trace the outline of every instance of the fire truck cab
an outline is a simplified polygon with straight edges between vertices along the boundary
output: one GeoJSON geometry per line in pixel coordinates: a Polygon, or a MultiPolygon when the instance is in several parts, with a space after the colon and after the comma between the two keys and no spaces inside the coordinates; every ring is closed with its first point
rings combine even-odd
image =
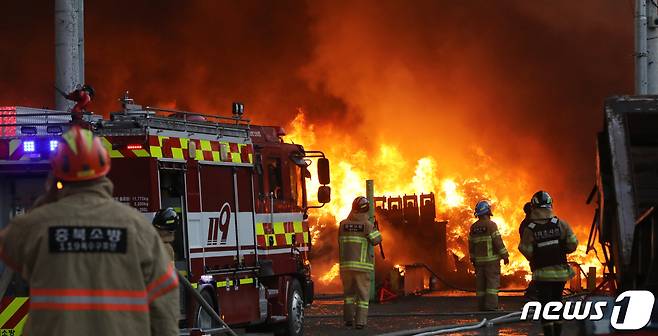
{"type": "MultiPolygon", "coordinates": [[[[109,119],[85,116],[93,132],[101,138],[112,159],[110,178],[115,186],[115,199],[138,209],[150,220],[158,209],[171,207],[181,216],[183,224],[175,232],[174,247],[176,268],[230,326],[272,325],[280,334],[299,335],[303,333],[304,307],[313,301],[313,284],[307,255],[312,245],[307,218],[307,210],[320,205],[309,205],[305,179],[312,177],[308,169],[312,159],[317,159],[319,180],[318,201],[322,204],[330,201],[328,161],[320,151],[307,151],[300,145],[283,142],[284,131],[280,127],[254,126],[242,116],[243,104],[234,103],[232,118],[141,106],[126,96],[122,100],[122,111],[111,113],[109,119]]],[[[1,109],[0,130],[0,226],[4,227],[12,217],[25,212],[42,190],[49,168],[48,160],[56,147],[60,135],[68,128],[71,114],[48,110],[7,107],[1,109]]],[[[181,290],[181,327],[208,329],[219,326],[185,291],[181,290]]]]}

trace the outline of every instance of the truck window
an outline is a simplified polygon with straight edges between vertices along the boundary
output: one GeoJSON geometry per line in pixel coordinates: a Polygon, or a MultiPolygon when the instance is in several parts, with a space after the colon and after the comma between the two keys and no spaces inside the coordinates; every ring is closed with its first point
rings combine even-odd
{"type": "Polygon", "coordinates": [[[289,162],[289,174],[291,197],[291,203],[299,212],[303,207],[302,181],[302,174],[301,170],[302,168],[292,162],[289,162]]]}
{"type": "MultiPolygon", "coordinates": [[[[185,185],[184,170],[162,169],[160,171],[160,182],[161,208],[165,208],[172,207],[181,217],[181,221],[183,225],[186,221],[185,204],[185,185]]],[[[175,238],[172,245],[174,249],[176,261],[184,259],[184,248],[185,250],[182,225],[175,231],[175,238]]]]}
{"type": "Polygon", "coordinates": [[[278,158],[269,158],[266,162],[266,169],[268,177],[268,184],[269,188],[268,192],[273,193],[275,200],[283,200],[283,192],[282,173],[281,160],[278,158]]]}

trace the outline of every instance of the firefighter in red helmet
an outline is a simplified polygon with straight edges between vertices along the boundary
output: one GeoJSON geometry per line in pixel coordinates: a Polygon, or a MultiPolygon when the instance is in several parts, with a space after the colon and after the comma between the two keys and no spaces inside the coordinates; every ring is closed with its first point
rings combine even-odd
{"type": "Polygon", "coordinates": [[[370,292],[371,273],[374,269],[373,261],[374,256],[368,246],[380,244],[382,240],[381,234],[369,220],[368,213],[370,205],[368,200],[364,196],[359,196],[353,202],[351,211],[348,217],[340,223],[339,236],[340,274],[343,286],[344,296],[344,321],[346,326],[354,326],[358,329],[364,328],[367,322],[367,318],[370,292]]]}
{"type": "Polygon", "coordinates": [[[57,190],[54,197],[34,208],[25,215],[15,217],[0,233],[0,256],[6,264],[21,274],[30,285],[30,311],[25,327],[25,334],[33,335],[178,335],[178,279],[159,236],[153,227],[140,212],[114,200],[112,196],[113,185],[106,177],[110,169],[110,159],[100,140],[88,130],[75,125],[63,135],[52,161],[53,178],[62,183],[62,190],[57,190]]]}
{"type": "Polygon", "coordinates": [[[63,94],[66,99],[73,101],[76,103],[71,109],[72,121],[74,123],[79,123],[83,121],[82,116],[85,111],[86,113],[86,108],[89,104],[93,98],[95,94],[95,90],[89,85],[85,84],[82,88],[77,89],[67,94],[63,94]]]}

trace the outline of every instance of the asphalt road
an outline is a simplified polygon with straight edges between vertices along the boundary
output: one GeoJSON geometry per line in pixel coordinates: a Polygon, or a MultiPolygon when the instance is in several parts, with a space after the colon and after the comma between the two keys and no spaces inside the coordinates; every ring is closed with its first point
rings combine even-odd
{"type": "MultiPolygon", "coordinates": [[[[501,296],[499,301],[503,312],[478,312],[475,294],[460,292],[434,292],[422,295],[402,297],[386,303],[370,303],[368,326],[362,330],[345,327],[342,320],[342,300],[336,296],[317,299],[311,306],[306,308],[305,312],[304,335],[317,336],[329,335],[333,336],[354,335],[358,336],[377,335],[406,330],[410,330],[433,327],[475,324],[479,322],[484,318],[490,319],[516,311],[520,311],[527,300],[519,295],[501,296]]],[[[450,335],[485,335],[489,336],[496,335],[513,336],[520,335],[542,335],[541,325],[537,322],[515,322],[499,324],[470,331],[455,332],[450,335]]],[[[573,322],[567,322],[564,326],[562,336],[579,336],[578,326],[573,322]]],[[[236,330],[239,335],[258,336],[269,336],[273,333],[247,333],[243,330],[236,330]]]]}
{"type": "MultiPolygon", "coordinates": [[[[489,319],[503,315],[510,311],[520,311],[526,301],[522,296],[501,296],[500,305],[504,311],[484,314],[477,312],[476,298],[473,294],[457,292],[437,292],[419,296],[410,296],[399,298],[394,301],[380,304],[371,302],[367,329],[360,330],[344,327],[341,319],[342,303],[339,298],[318,300],[306,310],[305,329],[305,335],[378,335],[390,332],[436,326],[461,325],[476,323],[485,318],[489,319]]],[[[531,322],[514,322],[486,327],[471,331],[467,331],[453,334],[460,335],[538,335],[542,333],[540,324],[531,322]]],[[[563,336],[578,335],[577,326],[567,324],[564,329],[563,336]]]]}

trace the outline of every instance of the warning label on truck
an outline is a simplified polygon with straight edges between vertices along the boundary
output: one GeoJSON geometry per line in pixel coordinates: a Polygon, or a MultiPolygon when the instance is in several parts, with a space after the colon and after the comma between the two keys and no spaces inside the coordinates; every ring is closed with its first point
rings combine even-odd
{"type": "Polygon", "coordinates": [[[141,212],[148,212],[149,200],[149,196],[115,196],[114,199],[125,204],[137,209],[141,212]]]}
{"type": "Polygon", "coordinates": [[[49,228],[49,251],[52,253],[77,253],[82,252],[117,253],[126,253],[127,245],[127,228],[99,227],[62,226],[49,228]]]}

